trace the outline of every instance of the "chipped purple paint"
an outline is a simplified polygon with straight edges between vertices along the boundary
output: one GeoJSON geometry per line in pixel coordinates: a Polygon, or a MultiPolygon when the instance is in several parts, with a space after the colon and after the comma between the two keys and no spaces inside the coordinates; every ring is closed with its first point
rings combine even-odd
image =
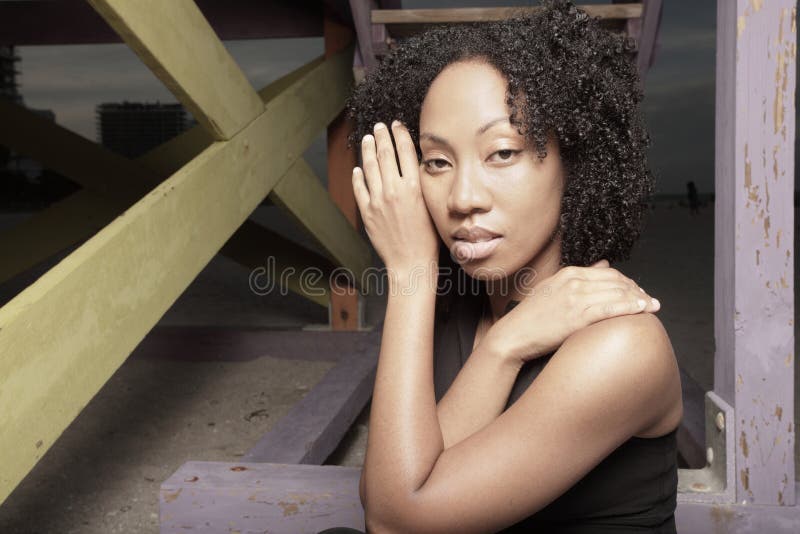
{"type": "Polygon", "coordinates": [[[714,391],[734,408],[736,431],[735,478],[737,503],[791,506],[795,504],[793,404],[794,328],[793,270],[794,208],[794,178],[796,10],[794,1],[717,0],[716,210],[715,215],[715,334],[716,342],[714,391]]]}

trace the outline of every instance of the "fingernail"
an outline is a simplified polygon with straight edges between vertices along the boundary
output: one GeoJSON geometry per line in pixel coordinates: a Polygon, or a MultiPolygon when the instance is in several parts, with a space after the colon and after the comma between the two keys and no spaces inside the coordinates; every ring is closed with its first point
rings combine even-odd
{"type": "Polygon", "coordinates": [[[375,129],[376,131],[380,129],[386,128],[385,124],[381,122],[375,124],[375,129]]]}
{"type": "Polygon", "coordinates": [[[653,305],[660,307],[660,302],[655,298],[650,299],[652,300],[653,305]]]}
{"type": "Polygon", "coordinates": [[[365,141],[370,142],[374,140],[374,138],[371,134],[367,134],[363,137],[363,141],[365,141]]]}
{"type": "Polygon", "coordinates": [[[402,126],[402,123],[399,122],[401,121],[395,120],[392,122],[392,126],[393,128],[402,126]]]}

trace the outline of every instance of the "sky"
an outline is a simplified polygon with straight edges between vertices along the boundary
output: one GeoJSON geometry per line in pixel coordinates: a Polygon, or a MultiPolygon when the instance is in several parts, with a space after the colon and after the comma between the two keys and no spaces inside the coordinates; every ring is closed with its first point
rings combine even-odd
{"type": "MultiPolygon", "coordinates": [[[[662,22],[655,63],[647,75],[644,106],[645,115],[652,142],[650,163],[657,180],[657,194],[685,194],[685,182],[693,180],[702,194],[712,191],[714,182],[714,135],[716,2],[712,0],[665,0],[662,22]]],[[[87,45],[19,47],[21,91],[27,106],[54,110],[58,123],[89,139],[96,140],[95,106],[100,102],[119,101],[176,102],[172,95],[124,44],[87,45]]],[[[305,38],[250,41],[226,41],[225,45],[253,84],[257,88],[320,55],[323,50],[322,38],[305,38]]],[[[453,1],[403,0],[403,7],[490,6],[531,5],[539,2],[516,1],[464,0],[453,1]]],[[[324,149],[318,148],[307,155],[313,168],[324,173],[324,149]]],[[[609,3],[596,0],[579,0],[577,4],[609,3]]]]}

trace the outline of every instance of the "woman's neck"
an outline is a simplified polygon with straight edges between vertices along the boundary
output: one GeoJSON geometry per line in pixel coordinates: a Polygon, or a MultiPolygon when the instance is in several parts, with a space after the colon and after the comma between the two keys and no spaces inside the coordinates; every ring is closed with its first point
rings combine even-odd
{"type": "Polygon", "coordinates": [[[561,240],[559,236],[522,268],[513,275],[503,280],[486,281],[487,296],[490,307],[489,322],[490,326],[508,312],[507,307],[514,301],[520,301],[528,296],[531,288],[542,279],[552,276],[560,269],[561,255],[561,240]]]}

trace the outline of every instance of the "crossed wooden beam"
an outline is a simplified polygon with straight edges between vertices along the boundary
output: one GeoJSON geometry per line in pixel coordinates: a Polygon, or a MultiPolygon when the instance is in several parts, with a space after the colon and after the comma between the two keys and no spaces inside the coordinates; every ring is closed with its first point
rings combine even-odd
{"type": "MultiPolygon", "coordinates": [[[[194,115],[200,125],[136,160],[121,157],[13,104],[0,103],[0,142],[81,184],[84,189],[40,212],[0,238],[0,246],[5,252],[0,268],[0,282],[90,235],[83,244],[0,309],[0,448],[4,455],[0,473],[0,504],[11,492],[216,253],[222,252],[248,266],[263,265],[267,253],[276,255],[280,266],[331,268],[334,264],[346,267],[358,277],[370,264],[369,248],[328,195],[301,156],[317,134],[339,115],[352,83],[352,47],[313,61],[256,93],[192,0],[89,0],[92,5],[156,75],[194,115]],[[268,194],[317,238],[329,257],[323,258],[246,219],[268,194]]],[[[325,306],[331,296],[316,297],[302,293],[325,306]]],[[[327,292],[326,281],[316,281],[317,287],[327,292]]]]}

